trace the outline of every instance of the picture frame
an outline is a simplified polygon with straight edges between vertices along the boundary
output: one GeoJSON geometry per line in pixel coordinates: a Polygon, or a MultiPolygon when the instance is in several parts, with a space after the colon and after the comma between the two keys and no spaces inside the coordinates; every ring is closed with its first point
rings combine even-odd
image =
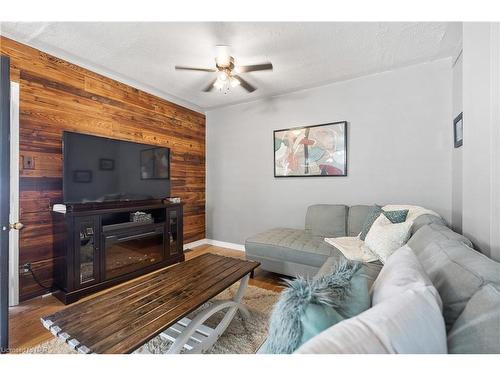
{"type": "Polygon", "coordinates": [[[73,173],[73,182],[78,183],[91,183],[92,181],[92,170],[74,170],[73,173]]]}
{"type": "Polygon", "coordinates": [[[115,160],[111,159],[110,159],[103,158],[99,159],[99,169],[105,171],[111,171],[115,169],[115,160]]]}
{"type": "Polygon", "coordinates": [[[347,134],[348,130],[347,121],[340,121],[321,124],[274,130],[273,135],[274,157],[274,178],[289,177],[347,177],[347,134]]]}
{"type": "Polygon", "coordinates": [[[141,175],[141,180],[166,179],[170,179],[170,149],[161,147],[157,147],[155,148],[146,149],[140,151],[141,175]]]}
{"type": "Polygon", "coordinates": [[[454,137],[454,148],[458,148],[462,146],[463,144],[463,112],[462,112],[454,119],[453,123],[454,137]]]}

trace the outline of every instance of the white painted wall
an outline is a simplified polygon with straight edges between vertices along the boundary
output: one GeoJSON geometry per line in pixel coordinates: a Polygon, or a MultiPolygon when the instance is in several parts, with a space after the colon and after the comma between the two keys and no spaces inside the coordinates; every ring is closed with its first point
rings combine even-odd
{"type": "Polygon", "coordinates": [[[241,244],[249,235],[277,226],[303,228],[306,208],[309,204],[320,203],[369,204],[401,203],[418,204],[435,210],[451,221],[451,158],[452,140],[450,123],[452,116],[451,86],[452,82],[451,59],[446,59],[427,63],[249,103],[227,107],[207,112],[207,238],[241,244]],[[273,178],[273,130],[290,127],[323,123],[348,120],[348,177],[288,178],[273,178]]]}
{"type": "Polygon", "coordinates": [[[463,34],[463,98],[464,120],[463,173],[463,210],[462,215],[463,231],[481,251],[495,259],[500,260],[499,224],[500,220],[499,206],[500,190],[500,154],[498,150],[500,146],[500,106],[499,83],[500,77],[500,28],[498,23],[464,23],[463,34]]]}
{"type": "MultiPolygon", "coordinates": [[[[463,173],[462,154],[463,146],[461,147],[452,149],[452,215],[451,224],[454,231],[461,233],[462,231],[462,201],[463,173]]],[[[463,59],[461,54],[456,61],[452,69],[452,118],[450,121],[450,127],[453,127],[453,121],[463,110],[463,97],[462,99],[463,89],[462,79],[463,73],[463,59]]]]}

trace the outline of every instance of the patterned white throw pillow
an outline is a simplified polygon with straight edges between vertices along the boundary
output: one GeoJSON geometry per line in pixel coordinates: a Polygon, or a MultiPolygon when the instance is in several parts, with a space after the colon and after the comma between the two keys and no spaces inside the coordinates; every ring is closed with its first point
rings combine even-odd
{"type": "Polygon", "coordinates": [[[372,225],[365,239],[365,245],[385,264],[389,256],[395,251],[405,244],[408,240],[412,223],[411,221],[407,221],[400,223],[393,224],[385,215],[381,214],[372,225]]]}

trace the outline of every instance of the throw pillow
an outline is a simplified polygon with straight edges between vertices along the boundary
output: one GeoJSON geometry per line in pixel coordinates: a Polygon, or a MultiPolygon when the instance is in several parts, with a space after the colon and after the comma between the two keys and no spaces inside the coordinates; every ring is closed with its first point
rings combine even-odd
{"type": "Polygon", "coordinates": [[[383,211],[381,206],[375,204],[375,205],[371,207],[366,218],[362,228],[362,230],[360,234],[360,238],[361,240],[365,240],[366,236],[370,229],[373,224],[383,211]]]}
{"type": "Polygon", "coordinates": [[[483,287],[470,299],[461,315],[457,319],[448,336],[448,347],[449,353],[460,354],[496,354],[500,353],[500,290],[500,286],[495,287],[491,284],[488,284],[483,287]]]}
{"type": "MultiPolygon", "coordinates": [[[[372,298],[372,304],[376,305],[382,302],[405,292],[406,290],[421,287],[431,287],[433,285],[420,262],[410,247],[405,245],[394,252],[382,269],[372,286],[371,292],[372,298]]],[[[440,297],[435,289],[431,290],[436,293],[436,299],[440,307],[442,306],[440,297]]]]}
{"type": "Polygon", "coordinates": [[[391,254],[396,250],[405,244],[409,237],[410,230],[412,223],[410,222],[405,222],[396,224],[392,224],[384,215],[380,215],[376,221],[373,224],[365,239],[365,244],[374,254],[378,256],[382,263],[385,263],[391,254]]]}
{"type": "Polygon", "coordinates": [[[325,238],[324,241],[333,246],[343,254],[347,259],[367,263],[371,262],[378,261],[378,257],[375,255],[365,246],[364,241],[357,237],[338,237],[334,238],[325,238]]]}
{"type": "Polygon", "coordinates": [[[268,338],[264,347],[260,352],[277,354],[291,353],[298,348],[301,344],[330,326],[342,320],[369,308],[370,302],[366,277],[357,272],[360,268],[360,264],[341,260],[333,269],[331,273],[322,275],[311,280],[300,278],[287,281],[288,288],[283,291],[271,314],[268,338]]]}
{"type": "Polygon", "coordinates": [[[393,223],[401,223],[406,221],[408,214],[409,210],[405,209],[407,210],[387,211],[383,210],[383,214],[393,223]]]}
{"type": "Polygon", "coordinates": [[[295,353],[314,354],[409,354],[428,353],[443,354],[447,353],[446,334],[444,320],[439,306],[431,287],[419,287],[414,289],[409,289],[393,298],[384,301],[357,316],[339,322],[303,344],[295,353]]]}

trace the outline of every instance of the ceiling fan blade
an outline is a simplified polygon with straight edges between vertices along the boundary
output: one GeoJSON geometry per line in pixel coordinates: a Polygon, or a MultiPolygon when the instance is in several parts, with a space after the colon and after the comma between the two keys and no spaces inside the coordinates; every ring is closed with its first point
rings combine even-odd
{"type": "Polygon", "coordinates": [[[238,72],[244,73],[248,72],[257,71],[267,70],[271,70],[274,68],[273,67],[272,63],[264,63],[260,64],[242,66],[238,66],[237,68],[238,72]]]}
{"type": "Polygon", "coordinates": [[[199,68],[193,67],[179,66],[175,66],[175,69],[178,70],[185,70],[196,71],[211,72],[215,72],[218,70],[211,68],[199,68]]]}
{"type": "Polygon", "coordinates": [[[217,79],[218,78],[214,79],[210,82],[210,84],[205,87],[202,91],[205,92],[209,92],[213,90],[214,89],[214,85],[217,80],[217,79]]]}
{"type": "Polygon", "coordinates": [[[237,79],[240,83],[243,88],[249,92],[252,92],[256,90],[256,89],[257,88],[250,84],[250,83],[239,76],[237,75],[232,76],[237,79]]]}

